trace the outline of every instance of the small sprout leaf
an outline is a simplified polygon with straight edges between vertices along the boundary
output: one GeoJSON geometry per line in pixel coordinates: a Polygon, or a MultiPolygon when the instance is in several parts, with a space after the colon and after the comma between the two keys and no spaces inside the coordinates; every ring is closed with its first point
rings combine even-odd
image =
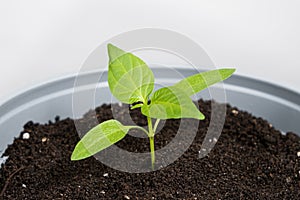
{"type": "Polygon", "coordinates": [[[93,155],[114,144],[123,138],[124,138],[127,133],[131,127],[122,125],[121,123],[116,120],[108,120],[98,125],[89,131],[79,142],[76,146],[72,154],[71,159],[72,160],[80,160],[89,157],[93,155]]]}
{"type": "Polygon", "coordinates": [[[205,89],[214,84],[224,80],[230,77],[235,71],[235,69],[231,69],[230,68],[226,69],[223,69],[213,70],[201,73],[196,74],[188,77],[180,81],[174,85],[175,87],[179,88],[189,96],[190,96],[199,92],[205,89]]]}
{"type": "Polygon", "coordinates": [[[142,104],[136,104],[134,105],[130,108],[131,110],[142,107],[144,105],[142,104]]]}
{"type": "Polygon", "coordinates": [[[154,118],[160,119],[164,119],[193,118],[203,120],[205,117],[199,110],[192,101],[189,96],[188,96],[183,92],[179,89],[173,86],[169,87],[165,87],[158,90],[153,94],[150,105],[143,105],[141,110],[143,114],[149,117],[154,118]]]}
{"type": "Polygon", "coordinates": [[[153,73],[150,69],[141,59],[130,53],[126,53],[122,50],[110,44],[108,47],[108,51],[110,58],[108,74],[108,83],[111,91],[114,96],[119,100],[124,103],[132,104],[139,101],[143,102],[147,102],[149,96],[153,90],[154,86],[154,77],[153,73]]]}

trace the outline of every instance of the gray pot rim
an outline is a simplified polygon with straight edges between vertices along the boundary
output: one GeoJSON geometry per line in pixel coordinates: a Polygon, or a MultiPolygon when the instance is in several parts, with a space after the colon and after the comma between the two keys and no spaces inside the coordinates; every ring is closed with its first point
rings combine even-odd
{"type": "MultiPolygon", "coordinates": [[[[299,92],[295,90],[279,84],[274,82],[269,82],[262,79],[255,78],[242,75],[233,74],[230,78],[224,81],[224,83],[234,85],[238,84],[243,87],[251,89],[256,90],[286,99],[287,96],[290,96],[289,101],[290,101],[300,106],[300,90],[299,92]]],[[[57,85],[61,85],[62,83],[65,87],[65,89],[69,88],[69,84],[63,84],[64,83],[73,82],[74,84],[76,78],[78,74],[74,72],[73,74],[62,76],[58,78],[51,79],[42,83],[36,84],[32,86],[19,91],[17,93],[10,96],[0,101],[0,115],[2,112],[4,107],[7,107],[18,99],[28,97],[28,93],[33,93],[44,90],[54,84],[57,85]]],[[[108,70],[97,70],[83,73],[82,72],[81,76],[86,76],[90,74],[97,73],[105,72],[108,70]]],[[[182,71],[189,71],[190,69],[176,67],[175,70],[182,71]]],[[[204,71],[203,69],[198,71],[204,71]]],[[[160,68],[155,68],[160,70],[160,68]]]]}

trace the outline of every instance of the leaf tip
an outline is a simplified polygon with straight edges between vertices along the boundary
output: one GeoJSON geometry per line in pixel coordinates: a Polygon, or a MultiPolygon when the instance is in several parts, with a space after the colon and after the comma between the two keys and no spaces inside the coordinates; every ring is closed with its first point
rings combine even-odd
{"type": "Polygon", "coordinates": [[[228,69],[231,73],[232,75],[236,70],[236,68],[228,68],[228,69]]]}
{"type": "Polygon", "coordinates": [[[236,70],[236,68],[226,68],[222,69],[222,70],[227,72],[228,76],[231,76],[236,70]]]}
{"type": "Polygon", "coordinates": [[[71,158],[71,161],[76,161],[84,159],[90,156],[90,154],[84,153],[86,154],[81,154],[86,151],[86,149],[82,147],[82,143],[80,141],[76,146],[72,153],[70,160],[71,158]]]}
{"type": "Polygon", "coordinates": [[[109,57],[110,63],[112,62],[124,54],[126,54],[126,52],[114,45],[110,43],[108,43],[107,46],[108,53],[109,57]]]}
{"type": "Polygon", "coordinates": [[[70,159],[72,160],[70,161],[76,161],[80,160],[80,159],[76,153],[75,154],[75,150],[72,154],[70,159]]]}
{"type": "Polygon", "coordinates": [[[205,115],[201,113],[199,117],[199,120],[204,120],[205,119],[205,115]]]}
{"type": "Polygon", "coordinates": [[[108,51],[110,51],[114,49],[115,48],[116,48],[113,44],[109,43],[108,42],[107,47],[108,51]]]}

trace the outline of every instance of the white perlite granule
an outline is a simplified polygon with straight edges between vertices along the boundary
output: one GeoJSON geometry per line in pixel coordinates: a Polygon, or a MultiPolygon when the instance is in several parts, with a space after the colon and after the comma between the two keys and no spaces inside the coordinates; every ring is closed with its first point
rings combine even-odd
{"type": "Polygon", "coordinates": [[[25,139],[29,139],[30,138],[30,134],[28,133],[23,133],[22,138],[25,139]]]}

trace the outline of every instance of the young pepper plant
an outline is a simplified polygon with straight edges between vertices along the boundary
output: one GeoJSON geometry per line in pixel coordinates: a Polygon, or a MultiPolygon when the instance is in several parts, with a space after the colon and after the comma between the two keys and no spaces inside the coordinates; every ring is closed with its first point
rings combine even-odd
{"type": "Polygon", "coordinates": [[[160,120],[167,119],[192,118],[202,120],[206,118],[195,105],[190,97],[204,89],[216,83],[224,80],[228,78],[234,73],[235,69],[219,69],[196,74],[188,77],[169,87],[164,87],[153,92],[154,88],[154,77],[153,73],[146,63],[132,53],[126,52],[111,44],[108,44],[109,65],[108,74],[108,82],[111,93],[120,101],[124,103],[133,105],[131,109],[140,108],[143,115],[147,116],[148,130],[138,126],[127,126],[122,124],[116,120],[109,120],[102,123],[91,129],[77,144],[71,156],[71,161],[80,160],[91,156],[101,151],[123,139],[130,129],[138,129],[144,132],[149,138],[152,168],[154,168],[155,160],[155,152],[154,137],[160,120]],[[152,119],[157,119],[153,126],[152,119]]]}

